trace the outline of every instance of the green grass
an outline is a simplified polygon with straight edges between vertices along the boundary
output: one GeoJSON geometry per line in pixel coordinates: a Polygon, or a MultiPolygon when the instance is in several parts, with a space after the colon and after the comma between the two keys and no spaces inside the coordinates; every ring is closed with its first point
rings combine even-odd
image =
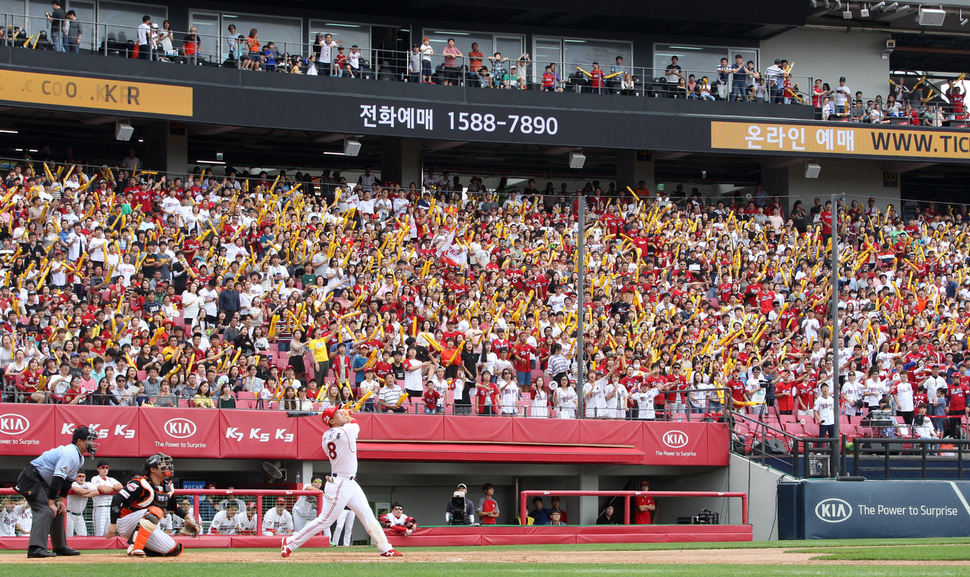
{"type": "Polygon", "coordinates": [[[791,553],[800,553],[819,554],[811,559],[826,561],[844,560],[861,561],[970,561],[970,550],[964,547],[950,546],[934,546],[921,546],[885,547],[870,547],[858,549],[819,548],[791,550],[785,551],[791,553]]]}
{"type": "MultiPolygon", "coordinates": [[[[343,575],[358,577],[454,577],[459,570],[462,577],[496,577],[506,575],[524,575],[540,577],[603,575],[655,575],[659,577],[735,577],[742,573],[770,577],[841,577],[847,574],[846,566],[780,566],[694,565],[670,565],[556,564],[548,563],[534,564],[456,563],[396,563],[392,569],[385,563],[326,564],[292,563],[271,565],[230,563],[220,564],[186,564],[157,566],[149,568],[134,568],[145,561],[133,561],[129,563],[105,564],[95,567],[80,565],[52,567],[41,564],[9,565],[10,574],[19,577],[48,577],[53,574],[66,575],[96,575],[100,577],[128,577],[140,573],[174,573],[182,577],[318,577],[322,575],[343,575]]],[[[966,567],[876,567],[854,566],[851,570],[852,577],[944,577],[966,575],[966,567]]]]}
{"type": "MultiPolygon", "coordinates": [[[[487,550],[498,552],[531,551],[552,551],[571,552],[594,551],[631,551],[721,549],[745,549],[782,548],[797,552],[815,553],[820,549],[844,547],[874,548],[903,547],[919,547],[931,552],[936,545],[970,545],[970,538],[926,538],[924,539],[851,539],[829,540],[692,543],[631,543],[597,544],[543,545],[518,545],[490,546],[487,550]]],[[[465,551],[482,550],[478,548],[454,547],[420,547],[413,550],[427,552],[441,552],[459,554],[465,551]]],[[[186,549],[184,553],[189,555],[194,552],[222,552],[226,549],[186,549]]],[[[237,549],[233,551],[242,552],[275,552],[279,549],[237,549]]],[[[0,554],[15,554],[24,555],[23,551],[0,550],[0,554]]],[[[369,550],[369,547],[353,547],[357,550],[369,550]]],[[[339,551],[344,549],[335,549],[335,555],[339,551]]]]}

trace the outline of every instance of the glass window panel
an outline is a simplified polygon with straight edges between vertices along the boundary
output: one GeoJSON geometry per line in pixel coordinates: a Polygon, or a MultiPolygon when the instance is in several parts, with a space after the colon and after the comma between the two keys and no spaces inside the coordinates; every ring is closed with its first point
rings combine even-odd
{"type": "Polygon", "coordinates": [[[26,8],[26,4],[25,0],[0,0],[0,11],[3,15],[3,20],[0,24],[2,24],[6,27],[20,27],[24,26],[25,20],[24,16],[26,8]]]}
{"type": "Polygon", "coordinates": [[[557,68],[561,68],[562,54],[562,43],[561,39],[546,38],[537,38],[535,40],[534,54],[532,56],[534,63],[532,76],[534,82],[541,82],[541,78],[544,71],[544,67],[553,63],[557,63],[557,68]]]}
{"type": "MultiPolygon", "coordinates": [[[[200,38],[200,56],[206,60],[222,63],[228,58],[228,31],[220,26],[220,15],[216,13],[195,11],[190,11],[190,27],[195,27],[200,38]]],[[[178,46],[184,34],[178,33],[173,40],[173,45],[178,46]]],[[[239,29],[235,34],[239,36],[239,29]]]]}
{"type": "Polygon", "coordinates": [[[733,56],[740,54],[743,58],[744,62],[753,61],[755,66],[755,69],[760,70],[759,55],[759,51],[755,49],[745,48],[741,49],[735,48],[730,49],[731,57],[730,63],[734,63],[733,56]]]}
{"type": "Polygon", "coordinates": [[[94,31],[95,11],[95,6],[94,2],[82,1],[73,0],[69,4],[65,10],[74,10],[76,14],[78,24],[81,30],[81,40],[80,44],[81,50],[91,50],[96,48],[96,43],[99,39],[95,37],[94,31]]]}
{"type": "MultiPolygon", "coordinates": [[[[318,33],[330,33],[337,44],[346,48],[345,53],[349,53],[350,46],[357,45],[361,50],[364,59],[373,62],[373,56],[370,51],[371,43],[371,30],[369,25],[337,23],[321,20],[310,20],[310,27],[308,44],[312,45],[315,41],[318,33]]],[[[309,55],[309,49],[305,52],[309,55]]]]}
{"type": "Polygon", "coordinates": [[[141,23],[144,15],[151,16],[152,22],[161,25],[167,18],[167,7],[154,5],[101,1],[98,7],[98,17],[99,27],[103,26],[108,38],[112,38],[120,43],[124,43],[128,41],[137,42],[136,29],[141,23]]]}
{"type": "Polygon", "coordinates": [[[575,71],[576,67],[581,67],[589,71],[592,62],[598,62],[601,68],[608,71],[614,64],[617,56],[623,57],[624,66],[630,67],[633,65],[632,58],[632,44],[628,42],[621,42],[597,40],[564,39],[564,67],[563,74],[568,75],[575,71]]]}
{"type": "Polygon", "coordinates": [[[720,64],[720,59],[728,56],[728,49],[723,47],[714,47],[656,44],[654,54],[654,68],[653,77],[663,76],[664,69],[670,64],[672,55],[679,58],[678,65],[682,68],[682,73],[685,78],[690,74],[694,74],[699,79],[703,76],[707,76],[712,82],[717,68],[720,64]]]}
{"type": "MultiPolygon", "coordinates": [[[[436,65],[443,62],[441,56],[449,38],[454,38],[456,46],[465,56],[471,51],[471,43],[477,43],[480,51],[484,56],[483,65],[492,68],[487,58],[494,53],[493,47],[494,43],[492,34],[476,32],[450,31],[446,29],[424,29],[422,37],[428,37],[436,55],[432,62],[436,65]]],[[[467,65],[468,61],[467,57],[458,60],[458,64],[467,65]]],[[[416,39],[415,43],[420,44],[420,39],[416,39]]]]}
{"type": "Polygon", "coordinates": [[[269,42],[274,42],[277,51],[282,54],[303,54],[302,23],[299,18],[291,18],[233,13],[222,13],[223,28],[227,28],[231,24],[235,25],[238,33],[248,37],[252,29],[256,30],[261,49],[264,49],[269,42]]]}

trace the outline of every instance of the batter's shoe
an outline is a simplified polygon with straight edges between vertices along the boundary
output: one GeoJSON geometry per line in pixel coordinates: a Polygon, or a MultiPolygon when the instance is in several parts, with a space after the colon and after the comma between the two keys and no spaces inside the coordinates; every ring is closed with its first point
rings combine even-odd
{"type": "Polygon", "coordinates": [[[281,542],[281,556],[287,559],[292,551],[288,546],[288,540],[285,536],[281,542]]]}
{"type": "Polygon", "coordinates": [[[145,557],[146,553],[141,549],[135,549],[135,546],[133,545],[129,545],[126,552],[127,556],[140,557],[145,557]]]}
{"type": "Polygon", "coordinates": [[[403,556],[403,554],[393,549],[391,549],[387,551],[380,554],[381,557],[394,557],[403,556]]]}

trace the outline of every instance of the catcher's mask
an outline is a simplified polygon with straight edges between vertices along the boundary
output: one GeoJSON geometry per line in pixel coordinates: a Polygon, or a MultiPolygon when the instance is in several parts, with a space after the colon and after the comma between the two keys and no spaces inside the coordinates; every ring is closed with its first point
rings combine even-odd
{"type": "Polygon", "coordinates": [[[174,465],[172,457],[161,453],[156,453],[145,460],[145,469],[147,473],[153,468],[157,468],[162,472],[165,477],[172,477],[174,473],[174,465]]]}

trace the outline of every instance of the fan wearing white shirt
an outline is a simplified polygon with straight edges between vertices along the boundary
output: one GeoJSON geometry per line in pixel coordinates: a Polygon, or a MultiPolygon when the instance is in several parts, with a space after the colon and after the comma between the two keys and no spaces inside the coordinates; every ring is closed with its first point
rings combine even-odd
{"type": "Polygon", "coordinates": [[[819,425],[819,438],[834,438],[835,410],[835,399],[829,395],[829,384],[822,384],[820,388],[820,395],[815,401],[813,412],[816,421],[819,425]]]}

